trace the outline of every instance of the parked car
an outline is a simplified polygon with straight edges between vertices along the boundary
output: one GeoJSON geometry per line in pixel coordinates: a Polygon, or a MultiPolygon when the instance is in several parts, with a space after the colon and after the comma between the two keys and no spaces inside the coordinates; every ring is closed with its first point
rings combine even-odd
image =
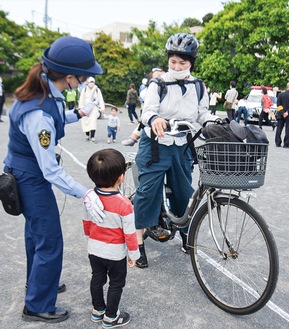
{"type": "MultiPolygon", "coordinates": [[[[260,114],[262,109],[261,102],[262,96],[262,92],[261,88],[264,86],[252,86],[249,94],[247,98],[248,117],[248,121],[249,121],[253,123],[258,123],[260,114]]],[[[266,87],[268,94],[271,98],[273,102],[273,106],[271,108],[275,115],[276,117],[277,107],[277,99],[274,94],[273,92],[273,88],[271,87],[266,87]]]]}

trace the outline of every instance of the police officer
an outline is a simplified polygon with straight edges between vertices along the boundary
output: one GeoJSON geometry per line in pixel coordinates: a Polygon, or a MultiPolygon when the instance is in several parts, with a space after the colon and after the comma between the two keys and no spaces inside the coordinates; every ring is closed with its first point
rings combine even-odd
{"type": "Polygon", "coordinates": [[[18,186],[25,222],[25,243],[27,259],[27,285],[24,310],[21,317],[27,321],[41,321],[49,323],[54,323],[66,320],[69,315],[66,309],[56,308],[57,294],[62,267],[63,249],[63,240],[59,213],[55,196],[52,190],[52,183],[65,193],[83,199],[88,211],[94,220],[101,222],[104,216],[102,205],[94,191],[88,189],[73,179],[57,162],[54,150],[58,140],[65,136],[64,128],[65,124],[75,122],[85,115],[89,115],[95,104],[89,103],[86,107],[72,111],[65,111],[64,97],[62,93],[66,88],[75,88],[90,75],[102,74],[102,69],[95,59],[90,45],[81,39],[69,36],[65,36],[58,39],[44,51],[39,63],[35,64],[30,71],[25,82],[15,92],[16,99],[9,112],[10,123],[8,153],[4,161],[5,165],[4,172],[10,171],[15,176],[18,186]]]}
{"type": "Polygon", "coordinates": [[[280,147],[282,143],[282,139],[281,137],[282,131],[285,125],[285,132],[284,143],[283,147],[285,148],[289,148],[289,81],[286,86],[286,91],[279,94],[277,100],[277,127],[275,135],[275,143],[277,147],[280,147]]]}

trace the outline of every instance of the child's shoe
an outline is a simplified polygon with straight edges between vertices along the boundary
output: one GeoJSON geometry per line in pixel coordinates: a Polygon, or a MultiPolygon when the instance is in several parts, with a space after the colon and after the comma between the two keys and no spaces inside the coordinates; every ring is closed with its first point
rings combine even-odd
{"type": "Polygon", "coordinates": [[[124,326],[130,322],[130,316],[128,313],[124,312],[118,312],[118,314],[115,319],[110,318],[105,315],[104,316],[102,322],[102,328],[111,328],[124,326]]]}
{"type": "Polygon", "coordinates": [[[126,146],[135,146],[133,145],[138,142],[137,141],[135,138],[130,137],[129,139],[122,141],[122,144],[126,146]]]}
{"type": "Polygon", "coordinates": [[[108,137],[107,143],[110,144],[111,143],[111,139],[109,138],[108,137]]]}
{"type": "Polygon", "coordinates": [[[96,311],[98,310],[93,309],[91,313],[91,321],[95,323],[98,322],[102,321],[104,317],[105,311],[106,310],[100,311],[96,311]]]}

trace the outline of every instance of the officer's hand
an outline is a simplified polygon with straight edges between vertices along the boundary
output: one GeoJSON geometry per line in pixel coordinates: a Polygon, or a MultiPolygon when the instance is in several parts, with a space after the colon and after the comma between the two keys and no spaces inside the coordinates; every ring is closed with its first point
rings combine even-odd
{"type": "Polygon", "coordinates": [[[94,191],[95,190],[91,189],[89,190],[88,190],[83,198],[84,202],[84,204],[88,212],[96,223],[103,222],[104,217],[105,219],[105,215],[103,212],[104,207],[100,200],[98,196],[94,191]]]}

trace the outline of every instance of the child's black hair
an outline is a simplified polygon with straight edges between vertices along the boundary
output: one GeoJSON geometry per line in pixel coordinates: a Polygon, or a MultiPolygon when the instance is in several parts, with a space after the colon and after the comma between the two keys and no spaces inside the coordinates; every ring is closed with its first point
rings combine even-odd
{"type": "Polygon", "coordinates": [[[125,173],[126,167],[125,159],[121,152],[111,148],[107,148],[109,149],[104,149],[96,152],[92,155],[88,161],[87,166],[87,172],[90,178],[95,184],[96,187],[100,188],[104,188],[113,187],[117,181],[120,176],[125,173]]]}

